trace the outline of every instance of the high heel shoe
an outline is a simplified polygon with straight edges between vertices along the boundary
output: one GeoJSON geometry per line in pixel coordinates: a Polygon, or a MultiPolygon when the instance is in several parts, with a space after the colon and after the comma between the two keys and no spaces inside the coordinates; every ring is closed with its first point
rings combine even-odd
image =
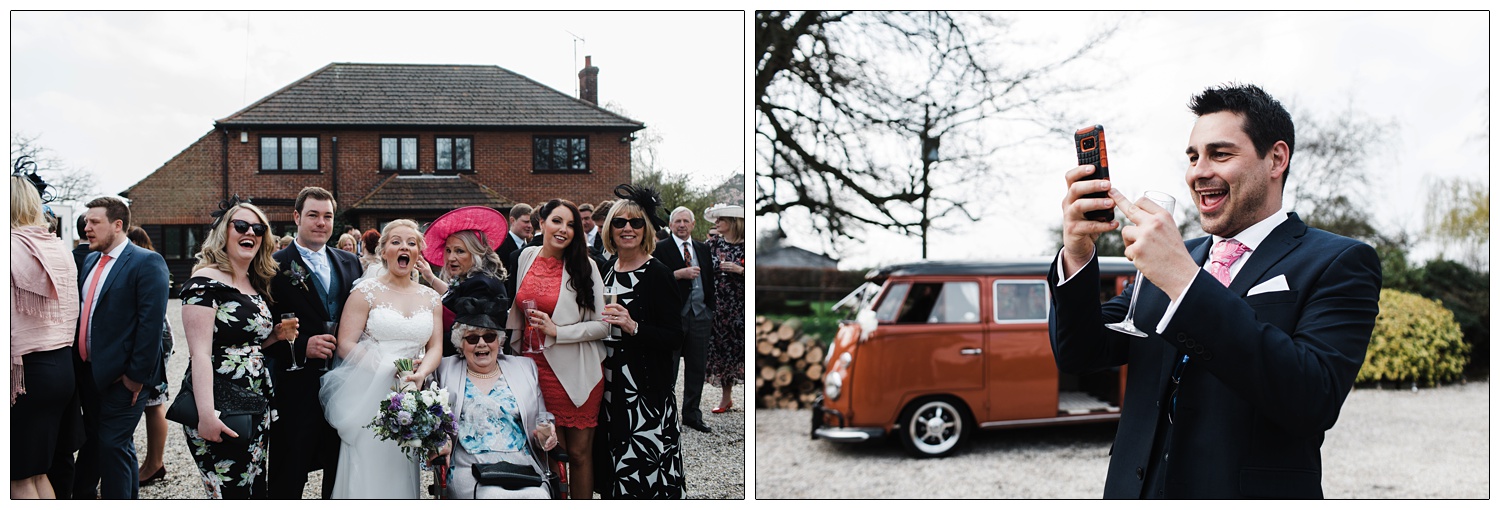
{"type": "Polygon", "coordinates": [[[716,407],[711,410],[712,413],[717,414],[721,414],[726,412],[732,409],[732,403],[727,406],[716,407]]]}
{"type": "Polygon", "coordinates": [[[164,479],[166,473],[164,465],[148,478],[139,481],[139,486],[144,487],[152,485],[164,479]]]}

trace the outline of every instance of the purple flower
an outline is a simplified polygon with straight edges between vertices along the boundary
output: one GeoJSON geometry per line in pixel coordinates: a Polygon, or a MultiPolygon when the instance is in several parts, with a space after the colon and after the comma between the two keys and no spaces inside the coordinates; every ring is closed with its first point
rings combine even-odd
{"type": "Polygon", "coordinates": [[[399,411],[396,415],[397,422],[402,425],[410,425],[412,422],[412,416],[410,412],[404,411],[399,411]]]}

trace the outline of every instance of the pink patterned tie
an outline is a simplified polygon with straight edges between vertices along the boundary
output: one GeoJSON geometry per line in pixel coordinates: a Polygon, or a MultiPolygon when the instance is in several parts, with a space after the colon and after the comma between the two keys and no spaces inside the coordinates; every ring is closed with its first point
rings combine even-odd
{"type": "Polygon", "coordinates": [[[1211,257],[1208,266],[1209,272],[1222,284],[1228,288],[1231,282],[1230,267],[1250,249],[1246,246],[1234,239],[1225,239],[1214,246],[1211,251],[1211,257]]]}

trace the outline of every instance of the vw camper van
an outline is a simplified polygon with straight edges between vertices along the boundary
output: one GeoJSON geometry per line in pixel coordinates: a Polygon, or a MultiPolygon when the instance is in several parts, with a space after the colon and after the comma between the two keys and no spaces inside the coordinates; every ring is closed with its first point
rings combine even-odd
{"type": "MultiPolygon", "coordinates": [[[[843,321],[827,354],[822,394],[812,407],[812,438],[838,442],[862,442],[896,436],[910,454],[919,457],[943,456],[960,448],[974,430],[1118,421],[1124,392],[1125,367],[1079,376],[1059,373],[1051,350],[1048,329],[1050,290],[1046,280],[1051,258],[995,262],[926,262],[894,265],[870,271],[866,285],[838,305],[856,309],[856,319],[843,321]]],[[[1100,259],[1101,302],[1121,292],[1136,272],[1132,264],[1122,257],[1105,257],[1100,259]]]]}

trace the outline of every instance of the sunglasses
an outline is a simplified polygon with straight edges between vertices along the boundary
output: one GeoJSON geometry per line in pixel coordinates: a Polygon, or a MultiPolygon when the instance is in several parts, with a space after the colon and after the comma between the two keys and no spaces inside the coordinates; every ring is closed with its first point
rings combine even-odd
{"type": "Polygon", "coordinates": [[[263,237],[267,230],[267,225],[262,223],[251,224],[243,220],[232,220],[231,224],[235,231],[243,235],[253,230],[255,236],[259,237],[263,237]]]}
{"type": "Polygon", "coordinates": [[[634,218],[628,219],[617,217],[611,220],[611,227],[618,229],[623,228],[628,224],[634,229],[640,230],[644,228],[646,224],[646,220],[643,218],[634,218]]]}
{"type": "Polygon", "coordinates": [[[477,345],[482,340],[487,343],[494,343],[498,341],[498,334],[494,332],[490,332],[482,335],[465,335],[462,340],[471,345],[477,345]]]}

